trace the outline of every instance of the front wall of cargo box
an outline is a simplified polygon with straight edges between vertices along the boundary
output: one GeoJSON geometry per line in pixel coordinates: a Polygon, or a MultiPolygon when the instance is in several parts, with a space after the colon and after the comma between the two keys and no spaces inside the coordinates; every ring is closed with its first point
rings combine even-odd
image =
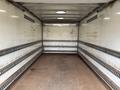
{"type": "Polygon", "coordinates": [[[53,53],[51,52],[56,53],[61,53],[59,52],[64,53],[76,53],[77,49],[77,40],[78,34],[77,36],[78,32],[78,28],[76,24],[45,24],[43,28],[43,37],[44,51],[46,52],[53,53]]]}

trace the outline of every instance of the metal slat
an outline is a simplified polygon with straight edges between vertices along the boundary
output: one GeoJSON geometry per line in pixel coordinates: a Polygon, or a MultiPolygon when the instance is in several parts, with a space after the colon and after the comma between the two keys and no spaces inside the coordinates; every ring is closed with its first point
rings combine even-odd
{"type": "Polygon", "coordinates": [[[93,55],[91,54],[87,51],[79,47],[79,51],[80,50],[90,57],[97,62],[107,69],[115,75],[120,78],[120,71],[115,69],[115,68],[107,64],[93,55]]]}
{"type": "Polygon", "coordinates": [[[120,52],[113,50],[103,47],[89,43],[83,41],[79,41],[79,43],[85,45],[89,47],[91,47],[98,50],[108,54],[114,56],[118,58],[120,58],[120,52]]]}
{"type": "Polygon", "coordinates": [[[0,70],[0,75],[4,74],[6,72],[21,62],[27,58],[31,55],[35,53],[37,51],[41,49],[41,47],[38,47],[38,48],[32,51],[21,57],[13,62],[6,66],[1,69],[0,70]]]}
{"type": "Polygon", "coordinates": [[[70,50],[43,50],[46,52],[76,52],[78,50],[72,50],[74,51],[70,50]]]}
{"type": "Polygon", "coordinates": [[[25,44],[20,45],[9,48],[1,50],[0,51],[0,56],[2,56],[13,52],[17,51],[21,49],[23,49],[30,46],[37,44],[41,42],[41,40],[33,42],[32,42],[25,44]]]}
{"type": "Polygon", "coordinates": [[[0,90],[5,90],[19,77],[31,64],[43,53],[41,52],[39,53],[28,62],[22,67],[17,71],[10,77],[4,82],[0,85],[0,90]]]}
{"type": "Polygon", "coordinates": [[[43,42],[77,42],[77,40],[43,40],[43,42]]]}
{"type": "Polygon", "coordinates": [[[112,88],[112,90],[120,90],[120,87],[118,86],[108,77],[94,65],[92,64],[94,63],[92,63],[83,55],[79,52],[79,54],[83,59],[85,62],[86,63],[87,63],[90,68],[103,80],[106,84],[110,85],[110,88],[112,88]]]}
{"type": "Polygon", "coordinates": [[[61,46],[56,46],[44,45],[45,48],[52,48],[50,47],[57,48],[77,48],[77,46],[63,46],[65,45],[61,46]]]}
{"type": "MultiPolygon", "coordinates": [[[[77,44],[76,46],[74,45],[75,46],[62,45],[44,45],[44,48],[77,48],[77,44]]],[[[54,53],[52,52],[57,53],[77,53],[77,50],[44,50],[44,52],[46,52],[51,53],[49,52],[54,53]]],[[[51,42],[55,42],[66,43],[64,42],[69,43],[77,43],[77,40],[43,40],[44,43],[49,42],[47,43],[51,42]]]]}

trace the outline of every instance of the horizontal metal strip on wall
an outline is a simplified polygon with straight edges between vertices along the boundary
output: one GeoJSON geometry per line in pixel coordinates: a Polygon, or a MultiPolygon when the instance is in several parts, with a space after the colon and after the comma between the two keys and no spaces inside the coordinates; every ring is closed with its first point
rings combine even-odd
{"type": "Polygon", "coordinates": [[[43,40],[43,42],[77,42],[77,40],[43,40]]]}
{"type": "Polygon", "coordinates": [[[106,48],[96,45],[82,41],[79,41],[79,43],[80,43],[93,48],[108,54],[116,57],[120,58],[120,52],[106,48]]]}
{"type": "Polygon", "coordinates": [[[18,70],[10,77],[0,85],[0,90],[4,90],[8,88],[21,74],[35,61],[42,53],[41,51],[40,53],[39,53],[28,62],[22,67],[18,70]]]}
{"type": "Polygon", "coordinates": [[[80,52],[81,51],[90,57],[98,63],[100,64],[111,72],[115,75],[120,78],[120,71],[115,69],[115,68],[107,64],[93,55],[91,54],[87,51],[79,47],[80,52]]]}
{"type": "Polygon", "coordinates": [[[9,48],[1,50],[0,51],[0,56],[1,56],[14,52],[27,47],[37,44],[41,42],[41,40],[33,42],[32,42],[25,44],[20,45],[9,48]]]}
{"type": "Polygon", "coordinates": [[[44,52],[77,52],[77,50],[44,50],[44,52]]]}
{"type": "Polygon", "coordinates": [[[48,48],[54,47],[52,48],[77,48],[77,46],[68,46],[60,45],[62,46],[58,45],[60,46],[56,46],[44,45],[45,48],[49,47],[48,48]]]}
{"type": "Polygon", "coordinates": [[[6,72],[21,62],[27,58],[31,55],[38,51],[39,50],[43,48],[39,47],[38,48],[30,52],[23,56],[11,63],[1,69],[0,70],[0,75],[4,74],[6,72]]]}
{"type": "Polygon", "coordinates": [[[118,86],[108,77],[101,71],[92,63],[83,55],[79,52],[79,55],[84,59],[85,63],[87,63],[90,68],[102,79],[103,79],[103,81],[111,86],[113,90],[120,90],[120,87],[118,86]]]}

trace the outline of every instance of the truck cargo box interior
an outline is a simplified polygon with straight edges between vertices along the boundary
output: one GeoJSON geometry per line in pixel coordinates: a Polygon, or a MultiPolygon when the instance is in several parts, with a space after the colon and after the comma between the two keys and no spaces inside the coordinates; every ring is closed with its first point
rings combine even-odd
{"type": "Polygon", "coordinates": [[[120,90],[120,29],[120,0],[0,0],[0,90],[120,90]]]}

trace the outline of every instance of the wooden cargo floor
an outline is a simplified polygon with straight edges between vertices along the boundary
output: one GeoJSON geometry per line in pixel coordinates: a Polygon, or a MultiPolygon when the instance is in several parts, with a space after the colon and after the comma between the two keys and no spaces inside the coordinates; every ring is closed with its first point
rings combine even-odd
{"type": "Polygon", "coordinates": [[[97,77],[86,65],[77,55],[71,55],[53,54],[45,54],[41,56],[36,63],[32,65],[28,71],[24,73],[24,75],[20,77],[20,79],[15,82],[9,89],[10,90],[109,90],[109,88],[101,82],[101,80],[97,78],[97,77]]]}

